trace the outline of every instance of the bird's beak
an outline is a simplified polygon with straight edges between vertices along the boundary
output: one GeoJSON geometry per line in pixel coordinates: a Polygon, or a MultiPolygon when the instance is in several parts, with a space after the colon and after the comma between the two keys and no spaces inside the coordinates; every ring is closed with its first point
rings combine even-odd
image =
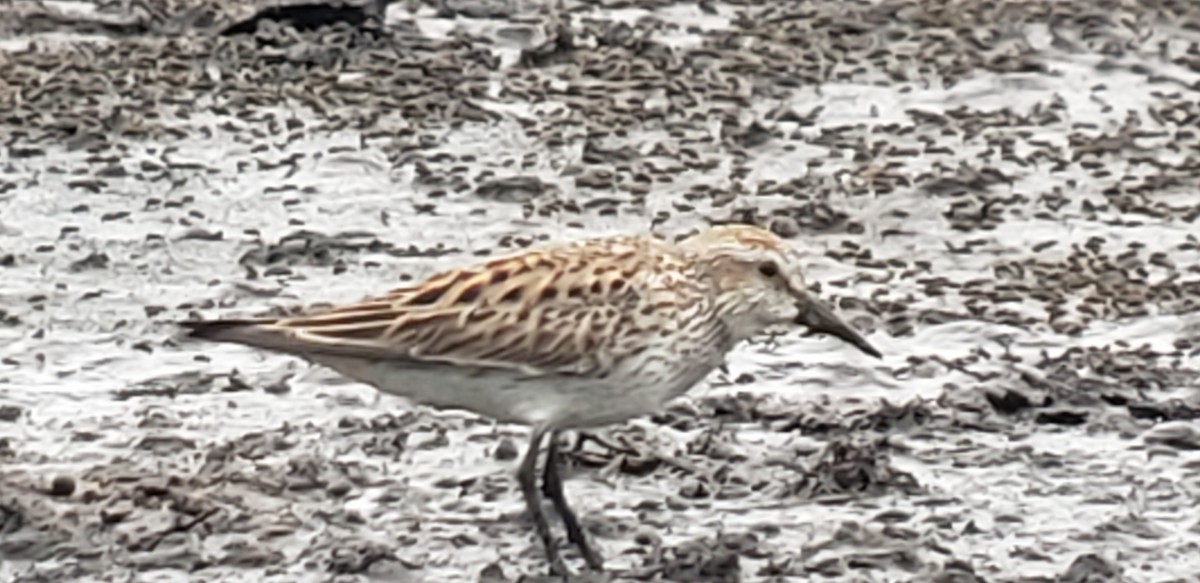
{"type": "Polygon", "coordinates": [[[819,301],[812,299],[800,305],[800,313],[796,320],[797,324],[805,326],[809,330],[809,334],[823,333],[828,334],[856,347],[861,351],[876,358],[882,358],[881,353],[867,342],[860,334],[844,322],[828,307],[819,301]]]}

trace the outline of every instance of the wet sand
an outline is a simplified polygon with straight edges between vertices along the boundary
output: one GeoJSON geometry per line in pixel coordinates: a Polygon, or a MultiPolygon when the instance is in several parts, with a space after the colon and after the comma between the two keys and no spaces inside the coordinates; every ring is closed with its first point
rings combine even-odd
{"type": "Polygon", "coordinates": [[[1187,2],[816,2],[788,4],[569,2],[559,10],[536,2],[404,2],[387,7],[384,27],[343,23],[310,32],[235,27],[254,11],[234,5],[159,1],[137,9],[69,2],[0,6],[0,557],[0,581],[536,581],[546,569],[512,477],[526,431],[467,415],[416,408],[288,357],[182,341],[172,322],[191,317],[245,316],[358,299],[460,262],[554,239],[647,230],[670,237],[714,221],[765,224],[810,253],[809,278],[886,356],[876,363],[830,339],[789,336],[741,347],[721,373],[662,414],[600,432],[635,454],[572,438],[567,492],[606,557],[613,581],[1196,581],[1200,568],[1200,280],[1200,13],[1187,2]]]}

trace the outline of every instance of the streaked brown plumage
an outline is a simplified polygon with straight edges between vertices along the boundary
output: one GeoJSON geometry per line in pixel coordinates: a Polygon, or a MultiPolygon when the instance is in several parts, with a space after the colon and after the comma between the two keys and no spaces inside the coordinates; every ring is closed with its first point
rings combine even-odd
{"type": "Polygon", "coordinates": [[[546,490],[590,568],[601,569],[601,559],[591,548],[563,496],[557,470],[556,434],[563,429],[601,426],[653,412],[703,379],[738,342],[779,326],[797,324],[838,337],[878,358],[879,353],[821,303],[807,295],[798,254],[770,232],[748,225],[711,228],[677,244],[642,236],[614,236],[543,247],[438,274],[419,284],[318,314],[276,319],[184,322],[194,337],[237,343],[298,355],[379,389],[432,407],[465,409],[504,422],[532,425],[533,439],[519,471],[522,490],[555,573],[567,572],[552,538],[536,487],[536,456],[547,433],[551,438],[544,476],[546,490]]]}

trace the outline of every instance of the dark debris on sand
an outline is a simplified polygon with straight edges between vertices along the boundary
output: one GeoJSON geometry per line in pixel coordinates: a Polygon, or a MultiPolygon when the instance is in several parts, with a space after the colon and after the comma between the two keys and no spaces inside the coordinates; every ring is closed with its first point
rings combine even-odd
{"type": "Polygon", "coordinates": [[[328,2],[104,1],[0,4],[0,347],[0,580],[510,581],[539,579],[545,570],[509,475],[519,429],[404,406],[280,358],[185,346],[171,323],[211,312],[291,314],[305,300],[354,299],[427,274],[432,264],[524,248],[543,240],[620,228],[675,234],[705,223],[759,223],[810,251],[814,288],[889,353],[883,364],[840,361],[820,339],[782,338],[744,348],[705,392],[644,421],[575,436],[569,446],[569,493],[607,557],[613,581],[1175,581],[1197,574],[1200,411],[1200,202],[1195,191],[1200,141],[1200,15],[1188,1],[821,0],[803,3],[586,0],[529,3],[483,0],[328,2]]]}

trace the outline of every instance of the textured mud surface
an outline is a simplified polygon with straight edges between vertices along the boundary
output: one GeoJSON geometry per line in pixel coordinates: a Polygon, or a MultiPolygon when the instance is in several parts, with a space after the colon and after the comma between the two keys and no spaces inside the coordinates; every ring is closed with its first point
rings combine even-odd
{"type": "Polygon", "coordinates": [[[790,336],[741,348],[720,374],[666,412],[602,433],[617,449],[574,441],[568,491],[606,556],[613,580],[730,581],[1194,581],[1200,566],[1200,162],[1200,10],[1188,1],[912,1],[767,3],[572,1],[563,3],[446,1],[393,3],[380,23],[369,11],[317,14],[333,26],[246,24],[255,11],[208,2],[7,3],[0,10],[0,581],[504,581],[540,577],[545,569],[511,476],[524,431],[461,414],[419,410],[289,358],[232,347],[180,343],[172,320],[248,314],[358,298],[453,263],[556,238],[641,229],[673,236],[713,220],[763,223],[811,252],[811,279],[887,356],[880,364],[828,340],[790,336]]]}

